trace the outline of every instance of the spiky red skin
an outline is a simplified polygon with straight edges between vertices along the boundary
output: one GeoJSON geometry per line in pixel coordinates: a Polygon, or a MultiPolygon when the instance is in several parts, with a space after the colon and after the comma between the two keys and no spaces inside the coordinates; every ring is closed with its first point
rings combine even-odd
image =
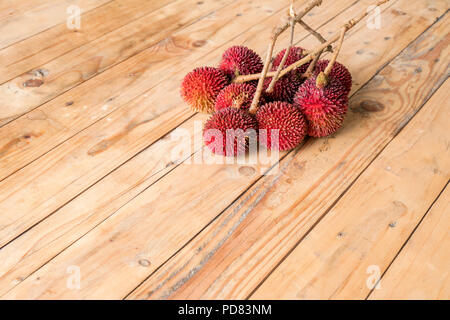
{"type": "Polygon", "coordinates": [[[227,140],[227,130],[231,129],[236,130],[241,129],[245,133],[249,130],[254,130],[253,132],[256,140],[256,131],[258,127],[256,119],[244,110],[233,108],[224,108],[214,113],[205,123],[203,131],[203,137],[205,145],[214,153],[220,155],[235,156],[244,154],[248,148],[248,136],[246,135],[240,136],[227,140]],[[217,131],[222,135],[222,143],[220,146],[216,146],[215,142],[217,131]]]}
{"type": "Polygon", "coordinates": [[[324,88],[317,88],[315,77],[311,77],[301,85],[295,97],[295,104],[304,115],[308,123],[308,135],[315,137],[322,137],[327,136],[337,131],[341,126],[345,117],[348,107],[348,96],[346,92],[346,88],[336,79],[330,78],[329,82],[324,88]]]}
{"type": "MultiPolygon", "coordinates": [[[[239,108],[243,110],[248,110],[252,102],[253,97],[256,91],[256,87],[252,84],[248,83],[233,83],[223,89],[219,94],[216,99],[215,106],[216,111],[229,107],[239,108]]],[[[264,103],[264,99],[260,98],[260,103],[264,103]]]]}
{"type": "MultiPolygon", "coordinates": [[[[296,92],[304,80],[301,76],[306,70],[308,68],[309,62],[293,70],[282,77],[276,82],[272,92],[270,93],[265,91],[268,87],[272,79],[273,78],[266,78],[264,84],[264,96],[270,101],[284,101],[292,103],[296,92]]],[[[292,47],[289,51],[289,53],[284,65],[285,68],[304,57],[304,49],[300,47],[292,47]]],[[[276,71],[280,64],[287,49],[284,49],[277,54],[272,63],[271,71],[276,71]]]]}
{"type": "Polygon", "coordinates": [[[187,74],[182,81],[180,93],[183,99],[191,108],[194,111],[204,112],[209,113],[213,111],[216,98],[222,89],[229,84],[229,80],[223,71],[217,68],[209,67],[199,67],[187,74]]]}
{"type": "MultiPolygon", "coordinates": [[[[285,62],[284,67],[286,67],[290,65],[303,58],[305,55],[304,56],[305,49],[301,47],[291,47],[287,58],[285,62]]],[[[272,65],[272,70],[276,70],[280,64],[283,58],[286,51],[286,49],[284,49],[278,53],[274,59],[272,65]]],[[[304,73],[308,67],[309,63],[308,63],[301,66],[298,69],[299,72],[304,73]]]]}
{"type": "Polygon", "coordinates": [[[227,74],[230,79],[232,79],[238,75],[244,75],[260,73],[263,68],[263,64],[262,60],[259,55],[252,50],[244,46],[234,46],[229,48],[224,52],[219,68],[227,74]]]}
{"type": "Polygon", "coordinates": [[[256,113],[256,117],[260,131],[260,143],[264,144],[269,149],[273,148],[282,151],[292,149],[301,143],[307,134],[307,122],[299,109],[290,103],[277,101],[278,102],[270,102],[260,107],[256,113]],[[271,137],[273,129],[278,129],[279,131],[278,144],[275,140],[273,147],[271,137]],[[262,139],[261,129],[267,129],[267,140],[262,139]]]}
{"type": "MultiPolygon", "coordinates": [[[[343,65],[341,63],[335,62],[331,71],[329,75],[330,78],[334,78],[338,80],[345,88],[347,94],[350,93],[352,86],[352,78],[351,74],[347,68],[343,65]]],[[[315,68],[315,76],[316,76],[321,72],[325,70],[328,64],[329,60],[319,60],[316,65],[315,68]]]]}
{"type": "Polygon", "coordinates": [[[283,101],[287,102],[292,103],[296,92],[303,81],[297,72],[295,70],[288,73],[276,81],[272,92],[268,92],[266,91],[273,77],[266,78],[264,82],[263,89],[263,97],[268,101],[283,101]]]}

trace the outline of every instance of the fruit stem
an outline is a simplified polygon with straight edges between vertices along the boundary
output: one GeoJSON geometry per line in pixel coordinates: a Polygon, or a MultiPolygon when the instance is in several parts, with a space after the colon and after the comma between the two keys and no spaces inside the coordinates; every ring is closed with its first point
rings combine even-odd
{"type": "Polygon", "coordinates": [[[270,93],[273,92],[274,86],[276,82],[279,78],[279,75],[282,70],[283,69],[288,56],[293,45],[294,38],[295,24],[295,13],[293,9],[293,1],[291,0],[290,13],[290,22],[291,26],[290,41],[288,47],[287,47],[284,55],[276,71],[276,74],[273,76],[271,81],[266,91],[266,92],[270,93]]]}
{"type": "MultiPolygon", "coordinates": [[[[321,44],[322,42],[322,44],[327,42],[325,38],[318,32],[312,28],[302,20],[301,19],[298,23],[307,31],[312,35],[318,39],[321,44]]],[[[328,51],[332,51],[332,49],[331,45],[329,45],[326,50],[328,51]]]]}
{"type": "Polygon", "coordinates": [[[311,77],[314,71],[316,64],[324,50],[321,50],[315,55],[312,61],[305,72],[303,73],[301,77],[303,78],[307,78],[311,77]]]}
{"type": "Polygon", "coordinates": [[[338,55],[342,46],[344,37],[347,30],[348,29],[344,26],[341,30],[340,36],[334,53],[326,68],[324,72],[326,76],[330,76],[329,75],[336,61],[338,55]]]}
{"type": "MultiPolygon", "coordinates": [[[[281,77],[291,71],[300,66],[313,60],[314,56],[332,44],[340,39],[340,32],[334,35],[331,39],[317,47],[315,50],[311,51],[308,55],[294,63],[283,69],[278,77],[281,77]]],[[[371,10],[364,12],[359,16],[347,22],[343,27],[347,31],[359,22],[371,12],[371,10]]],[[[253,74],[249,75],[245,75],[235,78],[233,82],[241,83],[253,80],[260,78],[261,74],[253,74]]],[[[376,7],[381,5],[391,0],[378,0],[375,6],[376,7]]],[[[276,72],[269,72],[266,76],[274,76],[276,72]]]]}
{"type": "Polygon", "coordinates": [[[328,75],[327,76],[324,72],[320,72],[317,77],[316,80],[316,85],[318,88],[322,88],[326,86],[327,85],[329,80],[328,75]]]}

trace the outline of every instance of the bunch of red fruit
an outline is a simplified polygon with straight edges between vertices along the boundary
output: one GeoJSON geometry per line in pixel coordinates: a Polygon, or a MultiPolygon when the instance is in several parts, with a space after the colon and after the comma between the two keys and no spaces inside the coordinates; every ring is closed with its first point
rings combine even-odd
{"type": "MultiPolygon", "coordinates": [[[[329,60],[318,60],[310,78],[304,78],[304,73],[308,69],[309,63],[292,70],[277,80],[271,92],[266,91],[273,78],[265,78],[262,94],[257,109],[253,112],[248,112],[256,91],[257,79],[244,83],[233,82],[238,76],[261,73],[263,66],[261,58],[251,49],[240,46],[235,46],[226,50],[218,68],[208,67],[197,68],[185,76],[181,88],[181,94],[184,100],[193,110],[212,114],[205,124],[203,136],[205,143],[214,153],[227,156],[240,154],[248,149],[248,137],[241,139],[236,136],[232,139],[227,139],[227,130],[235,130],[260,132],[259,142],[269,149],[288,150],[298,146],[307,135],[314,137],[323,137],[334,133],[341,127],[348,108],[348,97],[352,84],[351,74],[346,67],[336,61],[326,77],[323,72],[328,65],[329,60]],[[277,141],[272,140],[271,130],[277,130],[277,141]],[[217,135],[209,132],[219,132],[221,141],[217,144],[217,135]],[[265,132],[263,140],[261,133],[265,132]]],[[[300,47],[291,47],[283,67],[291,65],[305,56],[305,50],[300,47]]],[[[277,54],[272,62],[271,71],[277,70],[285,54],[286,49],[277,54]]]]}

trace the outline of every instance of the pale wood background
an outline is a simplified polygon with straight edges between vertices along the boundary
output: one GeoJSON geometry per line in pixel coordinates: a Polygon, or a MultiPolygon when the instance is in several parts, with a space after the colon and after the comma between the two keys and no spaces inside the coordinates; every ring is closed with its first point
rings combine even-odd
{"type": "MultiPolygon", "coordinates": [[[[382,7],[381,29],[369,29],[363,21],[348,33],[338,60],[348,66],[354,77],[349,113],[342,129],[327,139],[308,139],[300,148],[280,154],[279,168],[265,173],[261,165],[191,165],[192,155],[170,156],[178,141],[169,138],[174,129],[183,128],[198,138],[194,123],[207,117],[190,112],[179,96],[179,85],[185,74],[198,65],[217,65],[224,50],[230,45],[247,45],[263,56],[271,30],[284,19],[290,1],[256,0],[101,0],[11,0],[0,3],[0,298],[5,299],[267,299],[410,299],[450,299],[449,251],[450,103],[449,62],[450,24],[448,0],[392,0],[382,7]],[[81,30],[67,29],[67,7],[75,3],[82,9],[81,30]],[[73,265],[80,270],[80,288],[68,286],[73,265]],[[370,289],[375,269],[381,278],[378,289],[370,289]]],[[[373,4],[374,0],[324,0],[324,4],[307,15],[304,20],[326,37],[336,31],[338,27],[373,4]]],[[[295,42],[309,49],[317,44],[317,40],[298,27],[295,42]]],[[[288,33],[279,39],[277,51],[287,44],[288,33]]],[[[307,0],[297,0],[294,5],[299,9],[307,0]]],[[[194,144],[192,152],[199,153],[202,147],[194,144]]]]}

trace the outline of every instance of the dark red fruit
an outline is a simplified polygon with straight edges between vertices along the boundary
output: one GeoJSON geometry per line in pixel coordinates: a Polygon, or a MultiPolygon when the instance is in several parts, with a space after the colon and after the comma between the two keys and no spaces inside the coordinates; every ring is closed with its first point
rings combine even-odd
{"type": "Polygon", "coordinates": [[[266,78],[264,82],[263,89],[263,97],[268,101],[283,101],[287,102],[292,103],[296,92],[303,81],[297,72],[295,70],[288,73],[276,81],[272,92],[268,92],[266,91],[273,77],[266,78]]]}
{"type": "Polygon", "coordinates": [[[256,117],[260,131],[260,142],[265,145],[269,149],[288,150],[294,148],[302,142],[307,132],[307,123],[299,109],[293,105],[285,102],[270,102],[260,107],[256,113],[256,117]],[[278,130],[278,140],[273,141],[272,138],[273,130],[278,130]],[[260,129],[267,129],[266,134],[260,129]],[[265,135],[268,139],[263,139],[265,135]]]}
{"type": "Polygon", "coordinates": [[[245,111],[235,108],[225,108],[216,112],[206,121],[203,132],[204,142],[212,152],[219,155],[234,156],[243,155],[248,148],[248,139],[256,139],[258,125],[255,118],[245,111]]]}
{"type": "MultiPolygon", "coordinates": [[[[264,86],[264,97],[271,101],[284,101],[292,103],[296,92],[304,80],[301,76],[309,66],[309,62],[293,70],[282,77],[276,82],[272,92],[266,92],[267,89],[272,79],[271,77],[265,79],[264,86]]],[[[284,65],[286,67],[296,62],[304,57],[304,49],[300,47],[292,47],[289,51],[289,53],[284,65]]],[[[284,49],[276,55],[272,64],[271,71],[276,71],[280,64],[287,49],[284,49]]]]}
{"type": "Polygon", "coordinates": [[[215,106],[215,110],[217,111],[224,108],[230,107],[239,108],[243,110],[249,110],[256,88],[253,84],[245,83],[233,83],[222,90],[219,94],[216,99],[215,106]]]}
{"type": "Polygon", "coordinates": [[[335,132],[341,127],[348,108],[348,98],[345,87],[337,80],[333,78],[329,78],[329,83],[322,88],[318,88],[316,84],[316,77],[311,77],[301,85],[295,97],[295,104],[305,116],[308,123],[308,135],[315,137],[322,137],[327,136],[335,132]]]}
{"type": "MultiPolygon", "coordinates": [[[[335,78],[345,87],[347,95],[351,90],[352,86],[352,78],[351,74],[347,68],[343,65],[337,62],[336,61],[329,75],[329,78],[335,78]]],[[[328,64],[329,60],[319,60],[316,65],[315,68],[315,76],[316,76],[321,72],[323,72],[326,68],[328,64]]]]}
{"type": "MultiPolygon", "coordinates": [[[[285,62],[284,67],[286,67],[296,62],[304,57],[305,57],[305,49],[301,47],[291,47],[287,58],[285,62]]],[[[284,55],[287,49],[283,49],[282,51],[278,53],[276,57],[274,59],[272,65],[272,70],[276,70],[280,64],[284,55]]],[[[309,65],[309,63],[307,63],[297,68],[298,72],[303,73],[305,72],[309,65]]]]}
{"type": "Polygon", "coordinates": [[[190,106],[193,111],[207,112],[208,113],[213,111],[215,100],[220,91],[229,83],[229,80],[225,74],[219,69],[211,67],[201,67],[195,69],[186,75],[183,80],[181,86],[181,95],[184,101],[190,106]]]}
{"type": "Polygon", "coordinates": [[[261,72],[263,68],[263,63],[259,55],[252,50],[246,47],[242,46],[234,46],[229,48],[224,52],[219,68],[225,72],[231,79],[239,75],[257,74],[261,72]]]}

